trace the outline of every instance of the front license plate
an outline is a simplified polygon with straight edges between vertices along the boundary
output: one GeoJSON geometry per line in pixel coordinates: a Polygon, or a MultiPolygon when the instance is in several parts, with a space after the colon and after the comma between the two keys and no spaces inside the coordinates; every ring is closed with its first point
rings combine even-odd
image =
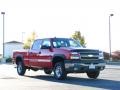
{"type": "Polygon", "coordinates": [[[95,69],[95,65],[91,64],[90,66],[89,64],[89,69],[95,69]]]}

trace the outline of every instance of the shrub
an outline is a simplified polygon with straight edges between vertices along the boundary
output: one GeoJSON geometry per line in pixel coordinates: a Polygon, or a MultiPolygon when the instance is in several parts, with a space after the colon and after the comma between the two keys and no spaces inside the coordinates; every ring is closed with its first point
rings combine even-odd
{"type": "Polygon", "coordinates": [[[6,59],[6,63],[9,62],[7,63],[12,62],[12,58],[10,57],[6,59]]]}

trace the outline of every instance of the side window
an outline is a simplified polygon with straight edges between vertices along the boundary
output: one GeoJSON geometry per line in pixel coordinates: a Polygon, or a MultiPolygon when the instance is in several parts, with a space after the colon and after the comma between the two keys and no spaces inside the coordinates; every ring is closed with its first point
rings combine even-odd
{"type": "Polygon", "coordinates": [[[33,44],[31,49],[34,50],[39,50],[40,49],[42,40],[35,40],[33,44]]]}
{"type": "Polygon", "coordinates": [[[43,40],[43,42],[41,48],[44,49],[48,49],[51,45],[50,40],[48,39],[47,39],[43,40]]]}
{"type": "Polygon", "coordinates": [[[66,40],[61,40],[63,39],[59,40],[57,40],[57,39],[53,41],[53,44],[54,48],[67,47],[68,47],[68,44],[66,40]]]}

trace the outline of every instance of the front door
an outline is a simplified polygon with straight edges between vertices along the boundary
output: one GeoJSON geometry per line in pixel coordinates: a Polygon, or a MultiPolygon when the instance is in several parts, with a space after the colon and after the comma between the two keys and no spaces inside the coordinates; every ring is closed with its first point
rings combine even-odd
{"type": "Polygon", "coordinates": [[[50,39],[44,39],[41,46],[41,53],[38,60],[39,67],[41,64],[42,67],[47,68],[51,67],[52,65],[52,61],[51,63],[53,53],[51,45],[51,43],[50,39]]]}
{"type": "Polygon", "coordinates": [[[40,49],[42,41],[43,40],[37,39],[39,40],[35,40],[30,50],[29,51],[28,55],[29,54],[28,56],[30,57],[28,57],[30,62],[30,66],[34,67],[38,67],[38,60],[41,53],[40,54],[40,49]]]}

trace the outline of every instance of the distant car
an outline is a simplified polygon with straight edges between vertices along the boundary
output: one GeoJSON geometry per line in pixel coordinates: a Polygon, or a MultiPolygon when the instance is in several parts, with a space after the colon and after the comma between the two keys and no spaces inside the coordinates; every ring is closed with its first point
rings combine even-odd
{"type": "Polygon", "coordinates": [[[57,79],[65,79],[68,73],[87,73],[87,76],[90,78],[94,78],[96,79],[98,77],[101,70],[104,70],[105,66],[105,60],[104,62],[103,52],[98,50],[88,49],[82,47],[79,42],[75,41],[74,39],[68,38],[47,38],[43,39],[39,39],[35,40],[30,50],[17,51],[13,53],[14,62],[16,63],[17,67],[17,71],[19,75],[24,75],[26,71],[26,69],[31,69],[35,71],[40,70],[38,69],[43,69],[46,74],[51,74],[53,70],[54,74],[54,77],[57,79]]]}

